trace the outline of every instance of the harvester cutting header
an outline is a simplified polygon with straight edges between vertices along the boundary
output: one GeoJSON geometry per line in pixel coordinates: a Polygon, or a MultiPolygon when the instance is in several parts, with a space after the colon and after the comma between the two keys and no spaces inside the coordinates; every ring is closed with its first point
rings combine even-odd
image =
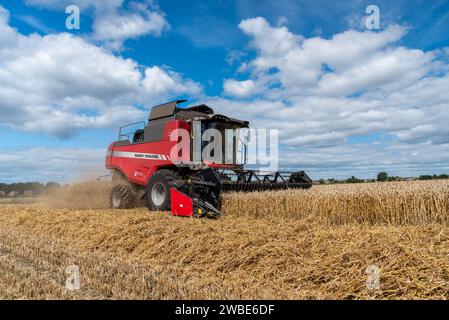
{"type": "Polygon", "coordinates": [[[112,170],[112,187],[110,195],[110,204],[112,208],[130,208],[145,198],[149,209],[159,211],[171,210],[173,215],[201,217],[205,216],[214,217],[220,216],[220,195],[222,191],[252,191],[297,188],[306,189],[312,187],[312,181],[303,171],[295,172],[279,172],[263,173],[253,170],[244,170],[247,159],[247,144],[240,134],[249,127],[249,122],[232,118],[214,113],[213,109],[203,104],[186,108],[178,107],[184,100],[178,100],[153,107],[150,113],[148,122],[135,123],[121,127],[118,140],[109,145],[105,162],[106,168],[112,170]],[[139,125],[144,127],[127,133],[125,128],[133,128],[139,125]]]}

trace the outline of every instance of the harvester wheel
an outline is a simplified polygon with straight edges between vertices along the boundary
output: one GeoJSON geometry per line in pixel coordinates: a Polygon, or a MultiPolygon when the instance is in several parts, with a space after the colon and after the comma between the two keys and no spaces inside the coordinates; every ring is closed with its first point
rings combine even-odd
{"type": "Polygon", "coordinates": [[[136,195],[132,187],[128,185],[119,184],[112,187],[110,194],[110,207],[114,209],[133,208],[136,204],[136,195]]]}
{"type": "Polygon", "coordinates": [[[147,198],[148,206],[151,210],[158,211],[170,211],[170,189],[173,184],[175,177],[175,173],[172,171],[163,169],[157,172],[152,176],[148,184],[147,194],[147,198]]]}

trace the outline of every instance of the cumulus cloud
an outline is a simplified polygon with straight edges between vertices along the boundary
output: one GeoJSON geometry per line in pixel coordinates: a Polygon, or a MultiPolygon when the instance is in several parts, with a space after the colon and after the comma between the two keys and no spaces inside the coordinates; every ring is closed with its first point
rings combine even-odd
{"type": "Polygon", "coordinates": [[[254,93],[255,85],[254,81],[252,80],[238,81],[233,79],[229,79],[224,82],[224,92],[231,95],[238,97],[245,97],[250,95],[254,93]]]}
{"type": "Polygon", "coordinates": [[[91,36],[93,40],[100,42],[108,49],[119,51],[123,49],[123,43],[128,39],[135,39],[146,35],[159,36],[165,31],[169,29],[170,25],[166,20],[164,14],[152,0],[138,1],[131,1],[124,8],[125,0],[119,0],[104,1],[82,0],[27,0],[27,3],[31,5],[50,9],[63,10],[70,5],[75,5],[79,7],[82,15],[87,11],[92,10],[94,19],[92,27],[93,31],[91,36]]]}
{"type": "Polygon", "coordinates": [[[78,37],[65,33],[42,36],[35,34],[25,36],[8,26],[8,12],[0,6],[0,124],[35,132],[44,132],[60,138],[69,138],[81,130],[94,128],[113,127],[124,122],[144,118],[147,111],[136,106],[157,104],[161,100],[179,94],[195,94],[201,92],[201,86],[168,68],[155,66],[149,67],[139,66],[134,60],[121,58],[78,37]]]}
{"type": "Polygon", "coordinates": [[[243,62],[241,67],[249,74],[247,79],[225,79],[222,91],[233,99],[215,98],[209,103],[217,105],[222,113],[229,112],[234,116],[250,120],[255,127],[278,129],[282,149],[291,151],[280,153],[281,163],[286,164],[308,165],[312,170],[328,168],[337,172],[339,160],[346,169],[352,166],[353,172],[372,172],[381,167],[399,171],[400,166],[414,173],[418,167],[425,171],[425,162],[434,168],[448,168],[449,155],[443,151],[449,141],[448,121],[449,93],[449,63],[447,57],[447,48],[431,51],[407,48],[397,43],[408,32],[405,27],[392,25],[380,31],[347,30],[328,39],[317,37],[305,38],[288,30],[285,26],[273,27],[262,17],[242,21],[238,27],[250,37],[250,45],[256,54],[252,60],[243,62]],[[369,137],[374,134],[388,135],[387,141],[371,141],[369,137]],[[354,144],[353,139],[363,141],[354,144]]]}
{"type": "MultiPolygon", "coordinates": [[[[445,92],[442,88],[448,84],[448,74],[435,75],[435,71],[444,69],[447,64],[439,58],[437,53],[402,47],[393,44],[405,34],[405,29],[399,26],[391,26],[382,32],[360,31],[350,30],[334,36],[330,39],[314,38],[305,39],[301,36],[293,34],[285,27],[271,27],[264,18],[256,18],[243,21],[239,28],[252,37],[251,43],[258,55],[248,63],[250,70],[250,79],[242,81],[227,79],[224,83],[224,92],[239,97],[251,91],[257,90],[262,93],[253,101],[256,105],[262,100],[285,102],[274,104],[272,110],[265,111],[257,120],[260,124],[275,127],[277,122],[283,129],[284,141],[289,144],[315,142],[321,138],[326,144],[328,139],[343,139],[350,136],[385,130],[395,134],[402,139],[409,139],[413,131],[424,134],[429,138],[429,128],[421,125],[446,121],[442,108],[449,100],[445,92]],[[300,120],[300,125],[289,121],[293,117],[300,120]],[[279,86],[272,86],[272,82],[277,82],[279,86]],[[241,84],[252,84],[247,88],[241,84]]],[[[439,135],[440,130],[433,125],[434,133],[439,135]]],[[[248,108],[242,108],[244,117],[248,108]]]]}
{"type": "Polygon", "coordinates": [[[394,80],[394,76],[400,76],[409,69],[411,65],[418,67],[418,71],[414,74],[415,79],[427,71],[421,69],[427,66],[432,57],[421,52],[399,48],[392,49],[389,45],[400,39],[406,32],[405,28],[398,26],[390,26],[384,32],[358,31],[350,30],[336,35],[329,39],[324,39],[317,37],[305,39],[300,35],[293,34],[285,27],[273,27],[262,17],[242,21],[239,26],[243,32],[252,37],[251,44],[259,54],[249,65],[255,78],[259,81],[259,85],[265,85],[262,81],[267,75],[282,86],[284,95],[299,94],[331,95],[336,96],[349,95],[374,85],[380,86],[394,80]]]}
{"type": "Polygon", "coordinates": [[[181,93],[186,93],[195,94],[201,92],[201,86],[191,80],[185,80],[177,73],[168,69],[169,70],[165,70],[157,66],[153,66],[153,67],[145,69],[145,76],[142,83],[144,88],[150,92],[156,95],[162,95],[166,92],[181,93]]]}
{"type": "Polygon", "coordinates": [[[132,2],[130,5],[131,9],[127,11],[118,9],[101,14],[95,19],[93,26],[94,31],[93,38],[102,42],[109,48],[116,50],[122,49],[123,43],[126,39],[134,39],[146,35],[160,36],[164,30],[169,29],[169,24],[165,19],[163,13],[157,10],[151,2],[147,1],[143,3],[132,2]]]}

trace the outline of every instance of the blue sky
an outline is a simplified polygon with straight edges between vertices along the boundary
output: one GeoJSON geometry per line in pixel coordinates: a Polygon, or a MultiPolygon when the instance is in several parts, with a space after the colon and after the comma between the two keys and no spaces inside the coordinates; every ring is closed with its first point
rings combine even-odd
{"type": "Polygon", "coordinates": [[[447,91],[449,84],[449,1],[255,1],[247,0],[215,1],[155,1],[28,0],[0,2],[0,132],[1,136],[0,181],[48,180],[67,181],[101,173],[105,147],[115,139],[119,125],[145,118],[152,105],[179,98],[208,103],[219,112],[248,120],[256,127],[280,129],[280,165],[285,168],[308,170],[313,178],[350,176],[373,177],[380,170],[404,176],[449,172],[449,97],[447,91]],[[67,30],[65,7],[74,3],[81,8],[81,30],[67,30]],[[376,4],[380,10],[381,30],[367,30],[364,23],[366,6],[376,4]]]}

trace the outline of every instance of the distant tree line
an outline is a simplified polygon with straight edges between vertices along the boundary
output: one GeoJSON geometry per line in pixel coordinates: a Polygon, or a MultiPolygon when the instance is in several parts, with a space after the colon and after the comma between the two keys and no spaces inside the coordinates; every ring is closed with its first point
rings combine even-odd
{"type": "Polygon", "coordinates": [[[336,179],[320,179],[318,182],[321,184],[349,183],[377,182],[394,181],[420,180],[432,180],[449,179],[449,174],[431,175],[422,175],[418,177],[409,177],[391,176],[386,172],[382,171],[377,174],[377,179],[360,179],[354,176],[348,177],[350,178],[340,180],[336,179]]]}
{"type": "Polygon", "coordinates": [[[360,179],[354,176],[352,176],[346,179],[340,179],[342,180],[332,178],[328,179],[322,179],[318,180],[319,184],[333,184],[352,183],[357,183],[372,182],[376,182],[376,180],[374,179],[360,179]]]}
{"type": "Polygon", "coordinates": [[[0,183],[0,193],[4,193],[7,194],[11,192],[16,192],[18,196],[30,191],[35,195],[51,192],[58,188],[62,186],[58,183],[54,182],[49,182],[44,184],[37,182],[25,182],[23,183],[14,183],[8,184],[4,183],[0,183]]]}
{"type": "Polygon", "coordinates": [[[447,174],[442,174],[440,175],[423,175],[419,176],[418,180],[432,180],[445,179],[449,179],[449,175],[447,174]]]}
{"type": "MultiPolygon", "coordinates": [[[[436,174],[432,175],[420,175],[419,177],[415,178],[409,178],[407,179],[420,180],[432,180],[449,179],[449,175],[447,174],[434,175],[436,174]]],[[[405,180],[408,178],[404,178],[396,176],[389,176],[387,172],[379,172],[377,176],[377,181],[392,181],[405,180]]]]}

